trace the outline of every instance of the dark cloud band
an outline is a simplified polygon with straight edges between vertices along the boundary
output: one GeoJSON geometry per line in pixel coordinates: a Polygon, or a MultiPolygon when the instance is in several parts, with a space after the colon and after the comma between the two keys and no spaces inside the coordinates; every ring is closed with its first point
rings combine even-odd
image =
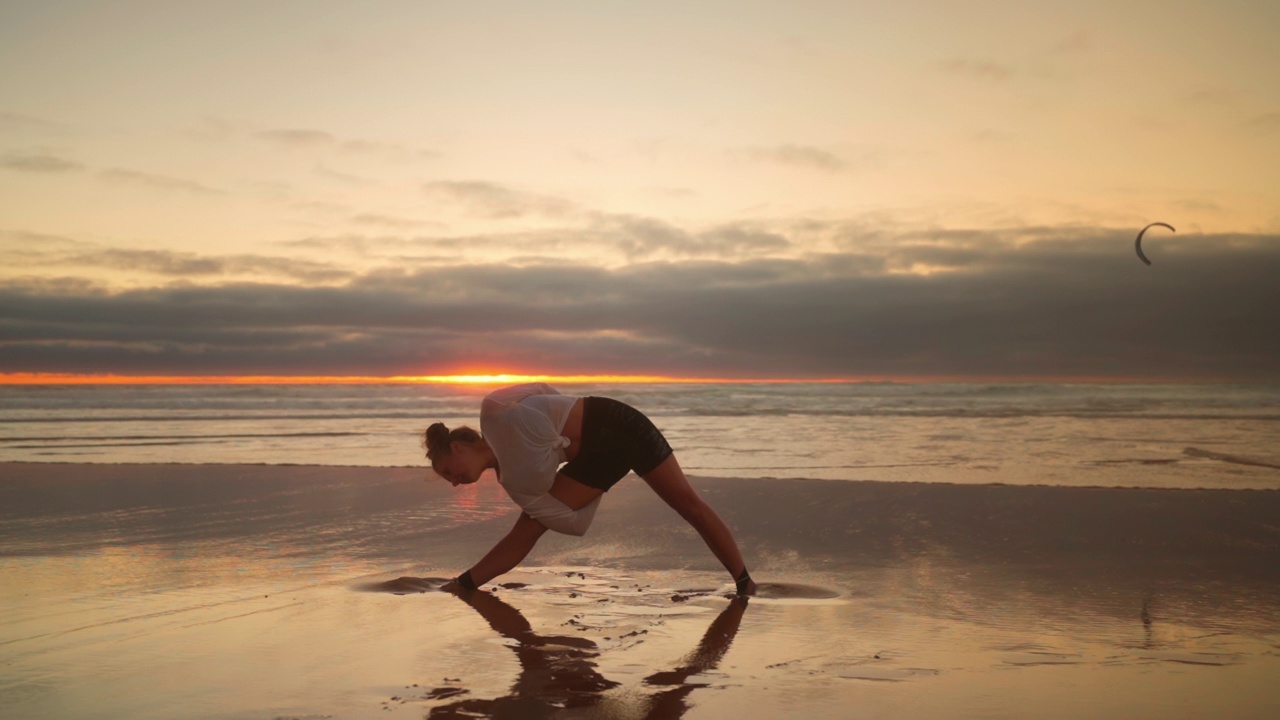
{"type": "Polygon", "coordinates": [[[635,264],[616,269],[552,262],[523,266],[492,264],[366,273],[341,286],[319,287],[264,283],[165,287],[109,293],[69,282],[49,287],[10,284],[0,290],[0,371],[152,373],[421,374],[466,364],[552,372],[623,372],[776,376],[942,375],[1280,379],[1280,336],[1273,332],[1280,303],[1280,238],[1272,236],[1177,236],[1150,249],[1157,264],[1148,269],[1131,256],[1130,243],[1106,230],[1026,231],[1039,239],[1023,243],[995,234],[906,239],[877,253],[836,253],[799,259],[705,260],[635,264]]]}

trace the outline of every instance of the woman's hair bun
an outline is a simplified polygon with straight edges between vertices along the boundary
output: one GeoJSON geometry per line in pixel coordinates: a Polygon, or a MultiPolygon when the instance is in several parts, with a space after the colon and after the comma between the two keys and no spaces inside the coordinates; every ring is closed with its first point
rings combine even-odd
{"type": "Polygon", "coordinates": [[[444,423],[438,422],[428,427],[427,432],[428,441],[432,444],[448,441],[449,433],[449,429],[444,423]]]}
{"type": "Polygon", "coordinates": [[[423,435],[423,443],[428,458],[434,461],[451,453],[451,445],[454,440],[470,444],[478,443],[481,439],[481,434],[469,427],[463,426],[450,430],[444,423],[438,422],[429,426],[423,435]]]}
{"type": "Polygon", "coordinates": [[[438,422],[428,427],[425,433],[424,439],[424,443],[428,458],[434,458],[448,453],[450,430],[444,423],[438,422]]]}

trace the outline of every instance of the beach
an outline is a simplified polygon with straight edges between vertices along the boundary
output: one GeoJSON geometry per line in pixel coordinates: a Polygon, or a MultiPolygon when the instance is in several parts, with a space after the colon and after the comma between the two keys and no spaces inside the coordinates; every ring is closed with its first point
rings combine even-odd
{"type": "Polygon", "coordinates": [[[1073,3],[119,2],[0,1],[0,720],[332,720],[484,718],[630,720],[1280,720],[1280,162],[1280,2],[1073,3]]]}
{"type": "Polygon", "coordinates": [[[693,531],[633,476],[609,493],[585,539],[547,534],[520,568],[467,598],[439,591],[440,585],[482,555],[515,520],[514,507],[491,477],[456,491],[423,469],[286,465],[4,463],[0,465],[0,571],[5,615],[0,633],[0,705],[11,718],[730,717],[950,717],[1271,718],[1280,707],[1280,493],[1270,490],[1143,489],[696,477],[692,482],[735,530],[762,591],[760,597],[731,601],[729,579],[693,531]]]}

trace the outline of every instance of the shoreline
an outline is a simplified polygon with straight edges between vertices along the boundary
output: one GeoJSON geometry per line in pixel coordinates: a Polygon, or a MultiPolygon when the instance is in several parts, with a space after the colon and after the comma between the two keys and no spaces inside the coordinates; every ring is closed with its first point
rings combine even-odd
{"type": "MultiPolygon", "coordinates": [[[[716,478],[692,476],[689,481],[733,529],[745,553],[760,555],[752,568],[798,575],[833,569],[852,572],[866,566],[894,566],[921,561],[1017,568],[1083,563],[1082,572],[1211,579],[1280,587],[1280,492],[1264,489],[1172,489],[791,479],[716,478]]],[[[435,556],[456,563],[474,561],[469,546],[490,544],[507,531],[518,510],[492,476],[454,490],[422,467],[379,468],[294,465],[0,463],[0,554],[77,551],[92,546],[104,525],[123,533],[120,542],[178,541],[269,536],[304,545],[318,525],[337,524],[352,532],[333,541],[358,542],[362,555],[400,561],[422,556],[413,543],[437,538],[435,556]]],[[[530,561],[578,566],[593,561],[636,569],[662,569],[664,561],[699,571],[719,571],[696,534],[638,479],[631,475],[605,496],[596,521],[584,540],[548,533],[530,556],[530,561]]]]}
{"type": "MultiPolygon", "coordinates": [[[[1075,485],[993,482],[951,482],[932,480],[905,481],[899,480],[854,479],[850,480],[800,476],[775,476],[741,477],[714,475],[686,472],[690,480],[720,482],[806,482],[854,485],[883,485],[994,488],[1060,488],[1074,490],[1114,490],[1168,492],[1217,492],[1230,493],[1251,492],[1280,494],[1280,487],[1267,488],[1253,487],[1230,488],[1218,487],[1155,487],[1139,485],[1075,485]]],[[[393,470],[430,472],[429,466],[408,464],[396,465],[360,465],[304,463],[232,462],[225,463],[160,461],[154,462],[91,462],[71,460],[32,461],[28,460],[2,460],[0,464],[0,478],[6,469],[49,466],[137,468],[192,467],[241,468],[328,468],[353,471],[371,471],[393,470]]],[[[1267,464],[1241,463],[1247,465],[1268,468],[1275,467],[1267,464]]]]}

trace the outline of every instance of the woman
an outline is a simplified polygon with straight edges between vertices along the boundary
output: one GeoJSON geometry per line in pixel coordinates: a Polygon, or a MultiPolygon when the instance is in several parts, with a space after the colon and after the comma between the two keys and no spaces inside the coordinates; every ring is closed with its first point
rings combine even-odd
{"type": "Polygon", "coordinates": [[[435,423],[425,431],[424,444],[435,471],[455,486],[475,483],[486,469],[494,468],[504,489],[523,510],[512,530],[477,563],[452,582],[470,591],[517,566],[547,529],[580,537],[587,531],[603,494],[632,470],[699,532],[708,546],[733,577],[739,594],[754,594],[755,589],[732,533],[722,520],[691,487],[665,438],[647,417],[630,406],[610,398],[564,396],[545,383],[530,383],[497,390],[484,398],[481,405],[481,433],[465,426],[450,430],[442,423],[435,423]]]}

